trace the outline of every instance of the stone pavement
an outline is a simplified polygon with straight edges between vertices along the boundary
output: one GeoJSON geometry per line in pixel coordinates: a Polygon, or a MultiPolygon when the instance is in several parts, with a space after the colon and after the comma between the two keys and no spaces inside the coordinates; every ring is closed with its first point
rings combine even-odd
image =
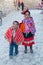
{"type": "Polygon", "coordinates": [[[41,13],[41,10],[31,10],[31,14],[33,17],[34,18],[35,24],[36,25],[36,30],[37,30],[36,35],[35,35],[35,42],[36,44],[33,46],[34,53],[32,54],[30,53],[30,50],[28,46],[28,51],[27,54],[24,53],[24,46],[21,45],[19,46],[19,54],[16,56],[13,57],[13,59],[11,59],[9,58],[9,45],[8,42],[4,39],[4,34],[5,34],[6,29],[11,25],[12,22],[10,22],[14,20],[14,18],[18,18],[18,20],[21,20],[22,19],[22,17],[20,19],[19,16],[22,16],[20,15],[20,12],[18,12],[17,11],[16,12],[15,11],[10,14],[7,17],[4,18],[2,22],[3,22],[2,26],[0,26],[0,65],[43,65],[43,14],[40,14],[41,13]],[[15,13],[17,13],[15,14],[15,13]],[[17,15],[17,16],[16,15],[17,15]],[[16,16],[16,17],[15,17],[16,16]],[[10,24],[9,24],[10,23],[10,24]]]}

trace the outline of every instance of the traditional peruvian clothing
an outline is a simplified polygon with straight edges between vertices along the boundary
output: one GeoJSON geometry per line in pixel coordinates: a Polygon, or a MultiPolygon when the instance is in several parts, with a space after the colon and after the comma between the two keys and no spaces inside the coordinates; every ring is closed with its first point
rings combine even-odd
{"type": "Polygon", "coordinates": [[[21,24],[20,25],[20,29],[22,30],[24,37],[24,42],[22,43],[25,47],[25,51],[23,52],[27,53],[27,46],[30,46],[30,52],[33,53],[32,45],[35,44],[34,41],[34,36],[36,31],[35,26],[33,19],[30,15],[30,10],[29,12],[28,8],[24,9],[22,12],[22,14],[25,15],[25,18],[23,19],[21,24]]]}
{"type": "Polygon", "coordinates": [[[5,34],[6,38],[10,41],[11,44],[12,40],[12,35],[13,33],[13,38],[14,42],[18,43],[17,44],[21,43],[24,39],[23,35],[20,29],[19,28],[15,31],[17,32],[13,31],[13,29],[14,28],[10,27],[5,34]]]}
{"type": "Polygon", "coordinates": [[[34,35],[36,31],[33,19],[31,16],[29,20],[24,19],[24,21],[23,19],[20,27],[23,33],[24,37],[24,42],[22,44],[26,46],[30,46],[34,44],[34,35]]]}
{"type": "Polygon", "coordinates": [[[8,40],[10,44],[10,48],[9,46],[10,50],[9,48],[9,54],[10,58],[12,55],[13,57],[13,49],[15,45],[15,54],[14,55],[17,55],[18,53],[18,45],[21,44],[22,41],[24,41],[24,38],[22,33],[20,29],[18,27],[16,31],[12,28],[14,27],[10,27],[5,34],[5,36],[8,40]]]}

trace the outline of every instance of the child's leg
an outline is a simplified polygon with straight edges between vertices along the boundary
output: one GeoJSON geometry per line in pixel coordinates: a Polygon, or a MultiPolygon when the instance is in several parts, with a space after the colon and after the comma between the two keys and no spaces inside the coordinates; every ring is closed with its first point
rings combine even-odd
{"type": "Polygon", "coordinates": [[[15,42],[14,44],[15,48],[15,54],[18,54],[18,46],[15,42]]]}
{"type": "Polygon", "coordinates": [[[25,51],[23,52],[27,53],[27,46],[25,46],[25,51]]]}
{"type": "Polygon", "coordinates": [[[9,52],[9,56],[13,56],[13,45],[14,47],[13,43],[11,44],[10,45],[9,52]]]}
{"type": "Polygon", "coordinates": [[[18,45],[15,45],[15,53],[18,54],[18,45]]]}
{"type": "Polygon", "coordinates": [[[30,47],[30,52],[33,53],[32,44],[30,47]]]}

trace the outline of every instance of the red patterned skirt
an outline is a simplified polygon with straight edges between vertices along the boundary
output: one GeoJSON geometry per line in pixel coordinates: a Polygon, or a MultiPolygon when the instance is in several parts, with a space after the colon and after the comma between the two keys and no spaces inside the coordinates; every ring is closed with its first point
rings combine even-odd
{"type": "Polygon", "coordinates": [[[24,42],[22,44],[25,46],[30,46],[34,44],[35,44],[34,39],[34,35],[31,35],[31,32],[26,38],[24,35],[24,42]]]}

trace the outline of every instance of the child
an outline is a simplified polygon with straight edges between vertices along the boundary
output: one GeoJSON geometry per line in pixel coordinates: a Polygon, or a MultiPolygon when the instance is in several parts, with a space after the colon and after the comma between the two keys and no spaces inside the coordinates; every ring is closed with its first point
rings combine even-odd
{"type": "Polygon", "coordinates": [[[5,38],[9,41],[10,45],[9,52],[10,59],[11,58],[13,57],[13,49],[15,46],[15,54],[14,55],[17,55],[18,53],[18,46],[24,39],[23,35],[20,29],[19,30],[19,25],[18,21],[14,21],[12,26],[7,30],[5,34],[5,38]]]}
{"type": "Polygon", "coordinates": [[[22,30],[24,37],[24,42],[22,43],[25,47],[25,53],[27,53],[27,46],[30,46],[30,52],[33,53],[32,45],[35,44],[34,41],[34,36],[36,31],[33,19],[30,15],[30,11],[27,10],[29,9],[24,9],[26,10],[23,10],[22,14],[24,15],[24,19],[23,19],[21,24],[20,25],[20,29],[22,30]]]}

